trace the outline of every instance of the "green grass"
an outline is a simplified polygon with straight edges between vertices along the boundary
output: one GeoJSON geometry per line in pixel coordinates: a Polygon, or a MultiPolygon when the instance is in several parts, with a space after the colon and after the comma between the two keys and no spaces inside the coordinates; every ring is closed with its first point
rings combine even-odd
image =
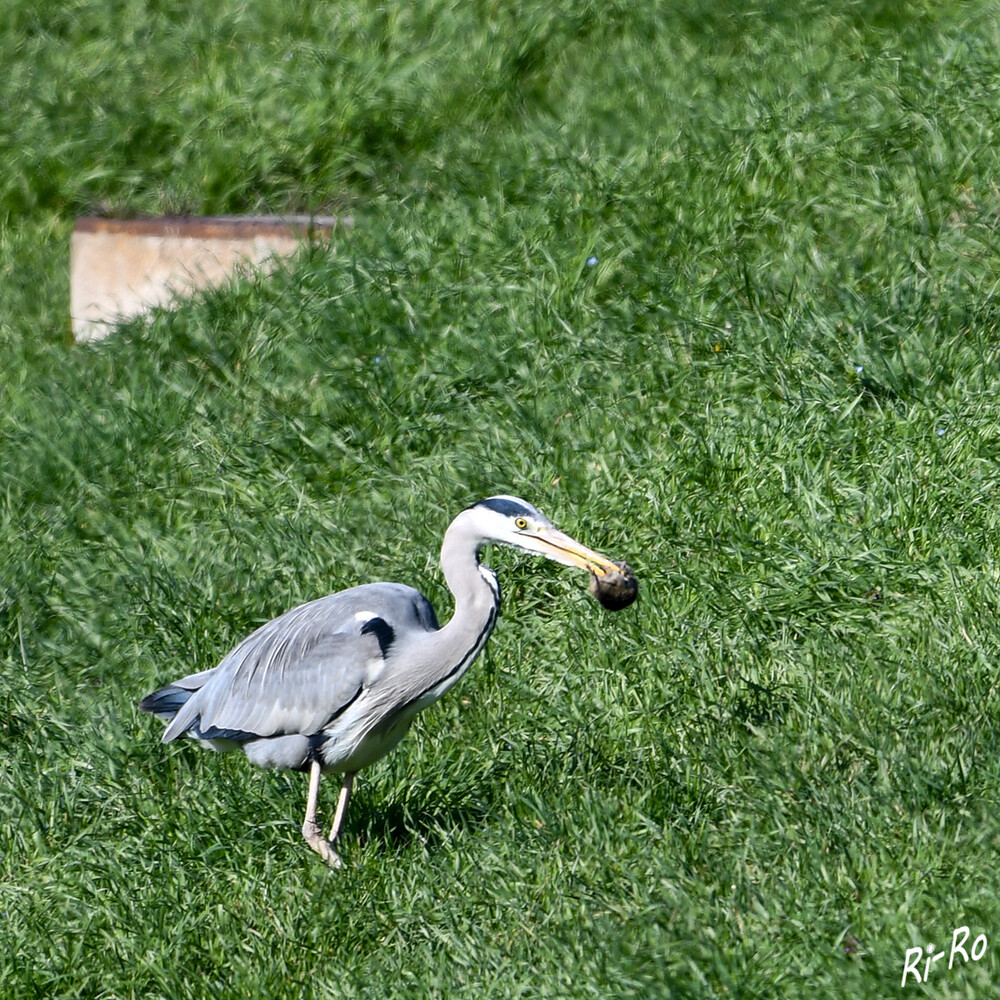
{"type": "Polygon", "coordinates": [[[65,2],[42,12],[17,0],[0,17],[0,503],[0,997],[22,998],[383,997],[985,997],[1000,985],[1000,689],[1000,505],[1000,137],[998,8],[984,3],[567,4],[429,3],[398,12],[358,1],[332,4],[65,2]],[[392,754],[360,777],[343,841],[344,871],[328,871],[299,838],[306,782],[186,745],[160,745],[161,725],[135,708],[151,687],[215,662],[250,629],[298,602],[373,578],[417,583],[446,617],[451,609],[436,557],[444,527],[462,506],[496,491],[523,494],[585,543],[630,561],[641,579],[641,603],[614,616],[600,610],[574,573],[501,550],[488,554],[505,590],[504,616],[481,661],[392,754]],[[127,324],[97,348],[68,346],[68,236],[78,212],[349,211],[356,226],[265,280],[247,276],[178,310],[127,324]],[[946,948],[962,924],[990,940],[983,958],[899,987],[908,947],[946,948]]]}

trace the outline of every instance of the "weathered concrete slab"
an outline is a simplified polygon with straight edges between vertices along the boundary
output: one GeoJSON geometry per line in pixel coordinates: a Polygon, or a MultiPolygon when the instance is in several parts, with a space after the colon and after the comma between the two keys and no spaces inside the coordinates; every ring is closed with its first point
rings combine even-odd
{"type": "Polygon", "coordinates": [[[268,269],[277,259],[291,254],[304,239],[329,239],[336,228],[350,225],[351,220],[323,216],[210,216],[202,217],[164,217],[122,220],[86,217],[77,220],[71,240],[70,279],[72,329],[76,341],[96,340],[106,335],[114,323],[159,306],[169,305],[176,297],[223,283],[239,265],[268,269]]]}

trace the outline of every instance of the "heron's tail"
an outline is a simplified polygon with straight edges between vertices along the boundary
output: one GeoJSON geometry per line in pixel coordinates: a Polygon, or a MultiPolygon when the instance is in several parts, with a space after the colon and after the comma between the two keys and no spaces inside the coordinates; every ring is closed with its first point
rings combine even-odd
{"type": "Polygon", "coordinates": [[[165,721],[172,720],[189,699],[198,691],[214,672],[215,668],[190,675],[156,690],[142,699],[139,704],[140,710],[153,714],[165,721]]]}
{"type": "Polygon", "coordinates": [[[172,684],[155,691],[143,698],[139,704],[140,710],[151,713],[163,720],[171,720],[194,692],[190,689],[183,688],[172,684]]]}

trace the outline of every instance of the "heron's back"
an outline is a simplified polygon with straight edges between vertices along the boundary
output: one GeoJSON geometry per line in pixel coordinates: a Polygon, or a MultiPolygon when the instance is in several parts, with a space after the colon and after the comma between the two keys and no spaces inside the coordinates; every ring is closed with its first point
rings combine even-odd
{"type": "Polygon", "coordinates": [[[438,631],[439,626],[433,608],[421,593],[403,584],[374,583],[347,589],[293,608],[257,629],[225,656],[218,666],[181,678],[143,698],[140,708],[170,722],[163,737],[165,743],[188,732],[220,748],[263,738],[315,733],[327,721],[343,712],[361,689],[367,677],[393,645],[409,635],[438,631]]]}

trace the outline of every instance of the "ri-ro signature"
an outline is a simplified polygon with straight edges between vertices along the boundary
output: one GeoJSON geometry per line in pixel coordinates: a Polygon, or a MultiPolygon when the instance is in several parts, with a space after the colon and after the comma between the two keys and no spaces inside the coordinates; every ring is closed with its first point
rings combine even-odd
{"type": "Polygon", "coordinates": [[[978,962],[985,954],[988,944],[986,934],[979,934],[967,951],[966,944],[971,933],[969,926],[962,926],[953,931],[950,951],[937,950],[934,944],[928,944],[926,948],[914,947],[906,951],[903,968],[901,986],[906,986],[909,977],[918,984],[926,983],[936,963],[948,954],[948,969],[952,969],[959,959],[964,964],[971,961],[978,962]]]}

